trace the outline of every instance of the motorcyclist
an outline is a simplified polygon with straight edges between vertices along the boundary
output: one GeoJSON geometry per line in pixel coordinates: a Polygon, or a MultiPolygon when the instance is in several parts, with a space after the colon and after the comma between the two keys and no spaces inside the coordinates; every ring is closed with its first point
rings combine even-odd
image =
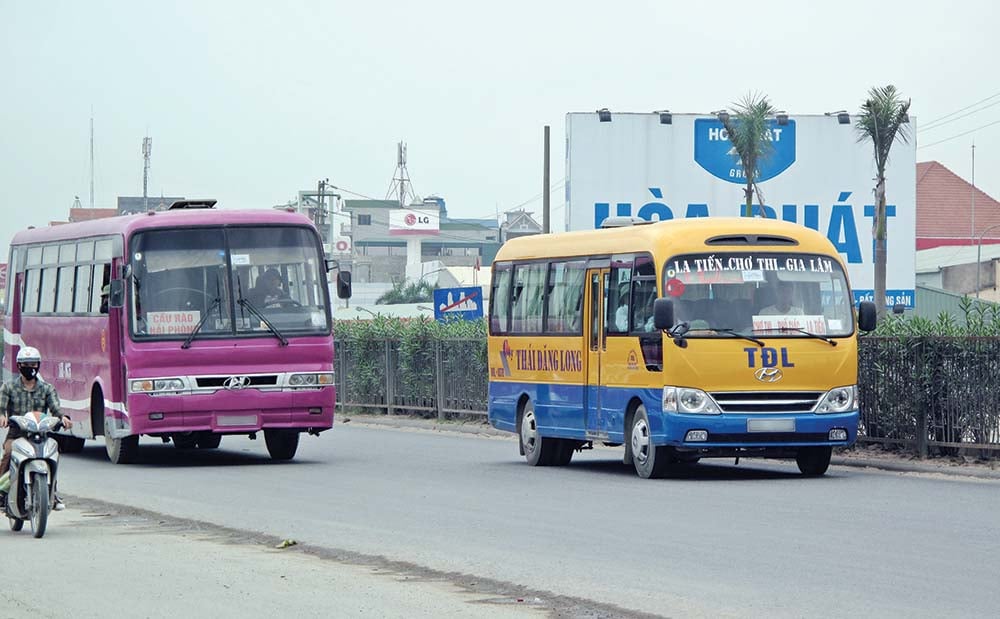
{"type": "MultiPolygon", "coordinates": [[[[41,360],[40,352],[34,347],[27,346],[21,348],[17,354],[16,361],[20,376],[2,384],[0,388],[0,428],[9,428],[3,446],[3,455],[0,461],[0,477],[8,471],[13,441],[21,435],[21,431],[17,424],[8,426],[10,416],[23,415],[36,411],[53,415],[61,419],[63,427],[67,429],[72,428],[72,422],[69,416],[61,412],[59,399],[54,387],[40,378],[38,374],[41,360]]],[[[55,505],[57,511],[65,508],[57,494],[55,505]]],[[[6,493],[0,493],[0,507],[6,506],[6,493]]]]}

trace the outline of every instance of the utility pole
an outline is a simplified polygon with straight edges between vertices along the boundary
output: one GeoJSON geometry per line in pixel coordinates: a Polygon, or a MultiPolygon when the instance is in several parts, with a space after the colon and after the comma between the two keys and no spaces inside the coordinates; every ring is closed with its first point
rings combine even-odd
{"type": "Polygon", "coordinates": [[[318,180],[318,206],[314,213],[314,222],[321,235],[325,243],[331,243],[331,231],[326,223],[326,219],[327,211],[325,205],[325,191],[329,183],[328,178],[318,180]]]}
{"type": "Polygon", "coordinates": [[[546,234],[550,232],[550,130],[550,126],[545,124],[544,131],[543,180],[543,228],[542,232],[546,234]]]}
{"type": "Polygon", "coordinates": [[[143,208],[145,212],[148,212],[148,175],[150,166],[151,148],[151,137],[146,136],[143,140],[142,153],[144,158],[143,181],[143,208]]]}

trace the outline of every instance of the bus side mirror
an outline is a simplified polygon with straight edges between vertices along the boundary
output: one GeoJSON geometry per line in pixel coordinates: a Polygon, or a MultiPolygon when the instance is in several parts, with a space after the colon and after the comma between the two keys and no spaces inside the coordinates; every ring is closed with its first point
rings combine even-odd
{"type": "Polygon", "coordinates": [[[654,318],[654,327],[658,330],[670,330],[674,325],[674,307],[672,299],[660,298],[656,298],[653,306],[654,318]]]}
{"type": "Polygon", "coordinates": [[[327,273],[333,271],[339,268],[339,261],[334,259],[326,258],[324,262],[327,273]]]}
{"type": "Polygon", "coordinates": [[[109,298],[108,301],[109,307],[116,308],[120,308],[124,306],[124,292],[125,288],[123,279],[115,279],[110,282],[109,298]]]}
{"type": "Polygon", "coordinates": [[[338,271],[337,276],[337,294],[339,299],[348,299],[352,296],[351,277],[351,271],[338,271]]]}
{"type": "Polygon", "coordinates": [[[869,301],[860,301],[858,309],[858,328],[863,331],[871,331],[875,330],[877,323],[877,312],[875,304],[869,301]]]}

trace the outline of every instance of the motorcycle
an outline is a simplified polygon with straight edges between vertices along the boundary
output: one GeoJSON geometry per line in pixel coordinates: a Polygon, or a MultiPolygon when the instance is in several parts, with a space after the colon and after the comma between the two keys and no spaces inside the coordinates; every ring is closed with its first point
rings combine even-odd
{"type": "Polygon", "coordinates": [[[59,453],[57,441],[50,435],[63,427],[59,417],[46,416],[36,411],[22,416],[12,416],[9,421],[20,428],[21,436],[13,441],[10,464],[5,485],[9,485],[6,509],[11,531],[21,531],[25,521],[30,521],[34,538],[42,538],[45,532],[49,514],[55,505],[56,476],[58,469],[59,453]]]}

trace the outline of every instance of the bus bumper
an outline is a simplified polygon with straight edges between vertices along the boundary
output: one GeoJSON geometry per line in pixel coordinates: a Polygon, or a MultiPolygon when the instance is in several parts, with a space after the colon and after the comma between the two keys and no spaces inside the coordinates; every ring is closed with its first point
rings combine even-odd
{"type": "Polygon", "coordinates": [[[251,390],[239,392],[222,391],[210,394],[156,396],[141,394],[130,394],[128,398],[129,420],[132,434],[167,434],[184,432],[207,431],[223,434],[241,434],[273,428],[321,431],[332,428],[334,417],[335,387],[331,386],[320,389],[266,392],[251,390]]]}
{"type": "Polygon", "coordinates": [[[695,449],[716,449],[819,446],[848,446],[856,442],[859,417],[858,410],[839,414],[749,414],[691,415],[664,413],[662,419],[662,433],[653,432],[653,444],[695,449]]]}

